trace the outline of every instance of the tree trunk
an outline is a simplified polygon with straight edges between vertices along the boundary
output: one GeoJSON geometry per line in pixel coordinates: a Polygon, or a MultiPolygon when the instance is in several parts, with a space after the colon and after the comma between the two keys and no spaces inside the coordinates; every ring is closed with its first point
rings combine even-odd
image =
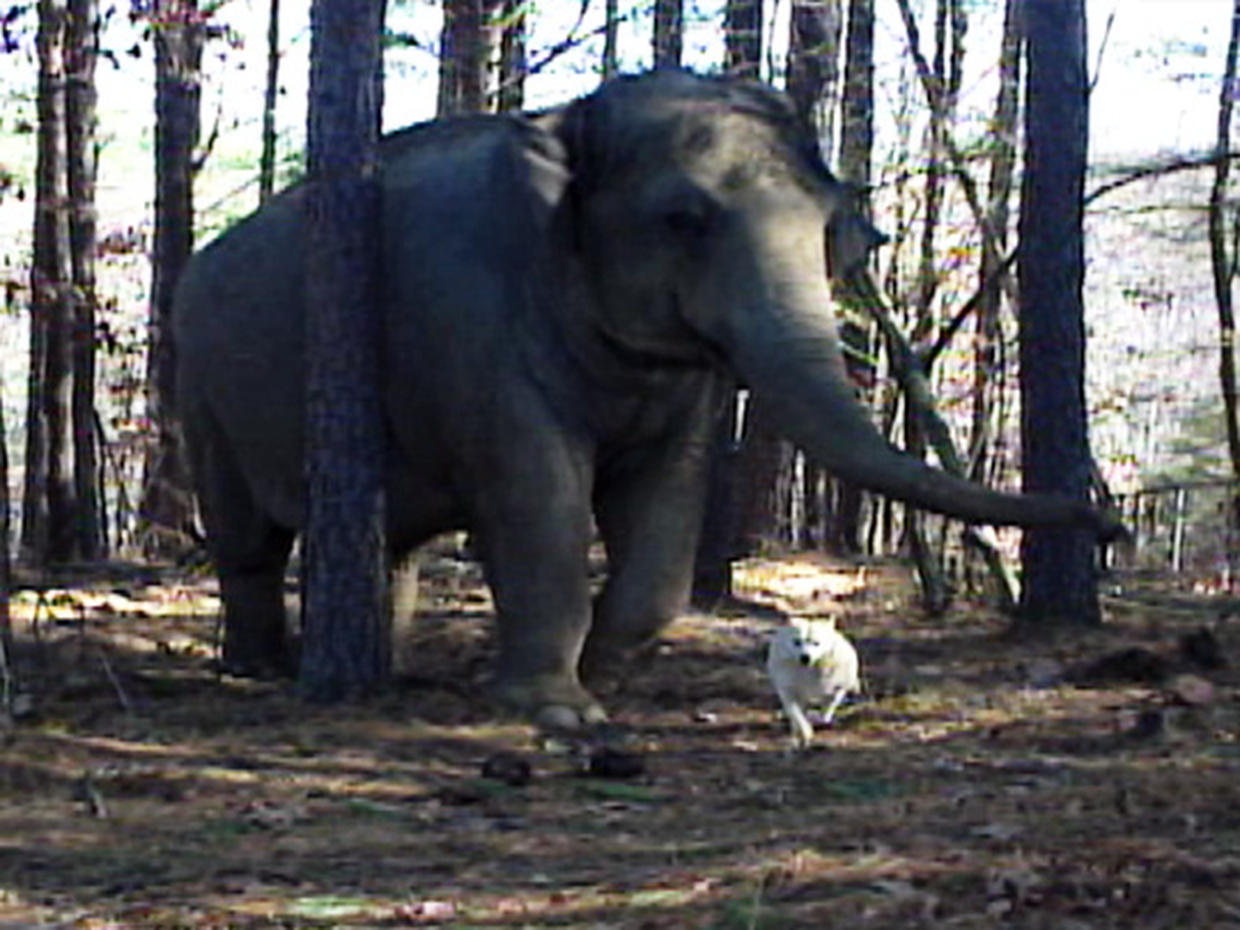
{"type": "Polygon", "coordinates": [[[499,51],[498,31],[495,27],[496,16],[504,0],[445,0],[440,63],[440,81],[437,108],[437,116],[493,110],[488,96],[494,64],[498,63],[499,51]]]}
{"type": "Polygon", "coordinates": [[[96,119],[95,67],[98,51],[98,19],[97,0],[70,0],[67,38],[69,51],[66,102],[67,179],[70,209],[69,222],[74,318],[72,328],[72,417],[74,492],[74,557],[92,560],[104,554],[95,399],[95,322],[97,302],[95,280],[96,219],[95,203],[96,153],[95,133],[96,119]]]}
{"type": "MultiPolygon", "coordinates": [[[[1219,371],[1227,440],[1233,475],[1240,483],[1240,412],[1237,393],[1237,335],[1232,295],[1232,284],[1236,271],[1235,242],[1230,256],[1227,249],[1226,195],[1230,170],[1229,152],[1233,109],[1236,93],[1237,52],[1240,45],[1240,0],[1236,0],[1232,15],[1231,31],[1219,100],[1215,171],[1209,202],[1209,232],[1214,291],[1219,318],[1220,346],[1219,371]]],[[[1231,520],[1233,531],[1240,533],[1240,489],[1231,500],[1231,520]]]]}
{"type": "Polygon", "coordinates": [[[843,22],[840,0],[794,0],[790,14],[787,90],[801,119],[814,130],[823,153],[827,155],[835,151],[834,138],[835,110],[838,99],[839,68],[838,63],[843,22]]]}
{"type": "Polygon", "coordinates": [[[1019,88],[1021,36],[1018,20],[1018,0],[1006,0],[999,70],[1000,85],[992,123],[990,166],[986,220],[990,235],[983,234],[974,356],[972,396],[973,400],[970,445],[971,478],[985,482],[990,478],[991,441],[998,432],[997,415],[1002,389],[1000,310],[1003,255],[1008,240],[1009,210],[1015,163],[1019,88]]]}
{"type": "MultiPolygon", "coordinates": [[[[841,115],[839,169],[842,178],[858,186],[862,194],[858,206],[866,215],[870,214],[868,187],[870,182],[873,141],[873,59],[874,21],[873,0],[849,0],[841,115]]],[[[829,535],[831,548],[841,553],[855,553],[861,550],[861,522],[863,493],[852,485],[832,479],[835,492],[834,524],[829,535]]],[[[848,323],[841,327],[841,341],[859,357],[867,357],[870,336],[867,328],[848,323]]]]}
{"type": "Polygon", "coordinates": [[[72,399],[73,345],[72,334],[75,312],[68,204],[66,91],[68,6],[65,0],[40,0],[37,43],[39,63],[38,110],[38,152],[36,172],[36,207],[32,271],[31,381],[36,390],[32,423],[28,424],[28,448],[35,450],[29,462],[24,513],[32,523],[30,557],[38,564],[67,561],[74,554],[75,485],[73,471],[72,399]]]}
{"type": "Polygon", "coordinates": [[[707,502],[696,554],[691,598],[693,607],[710,612],[733,595],[731,564],[736,555],[737,517],[737,463],[738,451],[735,439],[737,428],[737,407],[734,391],[728,390],[729,399],[719,412],[708,469],[707,502]]]}
{"type": "Polygon", "coordinates": [[[654,8],[653,51],[653,68],[678,68],[681,64],[683,53],[683,0],[656,0],[654,8]]]}
{"type": "Polygon", "coordinates": [[[0,714],[12,715],[12,703],[17,687],[11,625],[10,596],[12,581],[10,548],[11,530],[10,520],[9,471],[6,424],[4,414],[3,369],[0,367],[0,714]]]}
{"type": "Polygon", "coordinates": [[[618,75],[618,29],[619,23],[618,0],[606,0],[605,5],[604,40],[604,48],[601,75],[603,81],[607,81],[618,75]]]}
{"type": "Polygon", "coordinates": [[[262,127],[259,181],[259,194],[260,204],[264,203],[274,194],[276,146],[276,113],[278,93],[279,69],[280,0],[270,0],[267,39],[267,64],[262,127]]]}
{"type": "Polygon", "coordinates": [[[725,72],[731,76],[758,79],[761,73],[762,38],[762,0],[727,0],[725,11],[725,72]]]}
{"type": "Polygon", "coordinates": [[[498,112],[520,112],[524,105],[524,84],[527,67],[526,52],[527,24],[527,5],[524,0],[504,0],[502,18],[500,26],[500,59],[497,107],[498,112]]]}
{"type": "MultiPolygon", "coordinates": [[[[820,150],[828,156],[835,151],[836,108],[839,100],[839,61],[843,22],[840,0],[794,0],[790,13],[787,89],[799,116],[818,140],[820,150]]],[[[804,523],[793,542],[794,546],[818,548],[827,544],[835,507],[830,506],[832,484],[830,477],[810,460],[806,460],[800,473],[800,486],[797,490],[804,502],[804,523]]]]}
{"type": "MultiPolygon", "coordinates": [[[[1055,492],[1083,500],[1089,496],[1090,464],[1084,394],[1083,251],[1082,218],[1088,135],[1088,98],[1085,0],[1024,5],[1028,61],[1025,128],[1027,149],[1021,202],[1020,315],[1021,432],[1024,486],[1026,492],[1055,492]]],[[[1021,610],[1023,621],[1095,624],[1101,620],[1096,587],[1093,536],[1080,530],[1027,529],[1022,538],[1023,584],[1021,610]]]]}
{"type": "Polygon", "coordinates": [[[159,0],[152,15],[156,77],[155,168],[156,180],[147,382],[148,415],[154,435],[145,468],[143,501],[140,508],[144,527],[144,550],[153,557],[171,557],[183,552],[195,535],[192,497],[174,412],[175,358],[171,334],[171,309],[176,282],[193,249],[193,180],[196,172],[194,155],[199,133],[200,72],[204,32],[196,0],[159,0]]]}
{"type": "Polygon", "coordinates": [[[388,677],[391,659],[390,624],[385,533],[384,446],[378,372],[380,367],[378,146],[380,109],[379,61],[384,0],[314,0],[308,125],[307,384],[307,447],[308,514],[302,577],[303,607],[300,690],[309,700],[336,700],[371,692],[388,677]]]}

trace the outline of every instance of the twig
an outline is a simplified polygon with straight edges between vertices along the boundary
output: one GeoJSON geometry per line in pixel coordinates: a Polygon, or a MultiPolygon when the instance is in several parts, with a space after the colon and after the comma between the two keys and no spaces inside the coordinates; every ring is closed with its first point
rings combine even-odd
{"type": "Polygon", "coordinates": [[[120,703],[123,709],[128,713],[132,713],[133,709],[132,703],[123,688],[110,663],[107,658],[106,651],[101,647],[99,647],[99,655],[101,663],[109,680],[113,686],[116,692],[120,703]]]}

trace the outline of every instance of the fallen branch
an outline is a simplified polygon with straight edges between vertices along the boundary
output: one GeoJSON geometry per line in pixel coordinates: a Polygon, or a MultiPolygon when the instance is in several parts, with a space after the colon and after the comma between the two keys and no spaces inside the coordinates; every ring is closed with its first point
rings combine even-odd
{"type": "MultiPolygon", "coordinates": [[[[849,277],[844,290],[844,299],[866,311],[879,327],[887,345],[893,373],[907,399],[909,409],[918,419],[919,424],[936,453],[944,470],[959,477],[967,477],[965,465],[957,451],[949,429],[937,409],[937,403],[927,379],[928,364],[910,344],[892,320],[880,291],[866,270],[849,277]]],[[[980,552],[997,584],[1002,609],[1009,611],[1016,607],[1018,587],[1014,576],[1002,557],[993,527],[988,526],[968,525],[965,532],[965,540],[980,552]]]]}

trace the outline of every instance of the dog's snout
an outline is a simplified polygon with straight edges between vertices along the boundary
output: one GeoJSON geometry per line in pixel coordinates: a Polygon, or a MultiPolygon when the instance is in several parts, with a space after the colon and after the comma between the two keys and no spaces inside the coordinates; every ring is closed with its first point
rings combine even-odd
{"type": "Polygon", "coordinates": [[[807,666],[811,664],[811,660],[809,655],[803,653],[799,656],[799,660],[801,664],[807,666]]]}

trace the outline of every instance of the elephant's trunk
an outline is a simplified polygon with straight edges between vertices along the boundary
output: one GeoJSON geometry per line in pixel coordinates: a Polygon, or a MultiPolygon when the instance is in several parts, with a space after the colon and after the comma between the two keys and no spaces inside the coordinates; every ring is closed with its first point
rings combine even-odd
{"type": "Polygon", "coordinates": [[[937,469],[895,448],[880,435],[855,397],[847,377],[835,328],[830,293],[825,276],[808,279],[802,270],[821,258],[784,231],[782,252],[757,257],[767,286],[761,300],[766,306],[736,305],[725,339],[738,373],[764,401],[778,430],[806,452],[809,457],[845,481],[923,508],[970,522],[1000,525],[1081,527],[1108,539],[1122,531],[1117,523],[1083,501],[1056,495],[1022,495],[1002,493],[937,469]]]}

